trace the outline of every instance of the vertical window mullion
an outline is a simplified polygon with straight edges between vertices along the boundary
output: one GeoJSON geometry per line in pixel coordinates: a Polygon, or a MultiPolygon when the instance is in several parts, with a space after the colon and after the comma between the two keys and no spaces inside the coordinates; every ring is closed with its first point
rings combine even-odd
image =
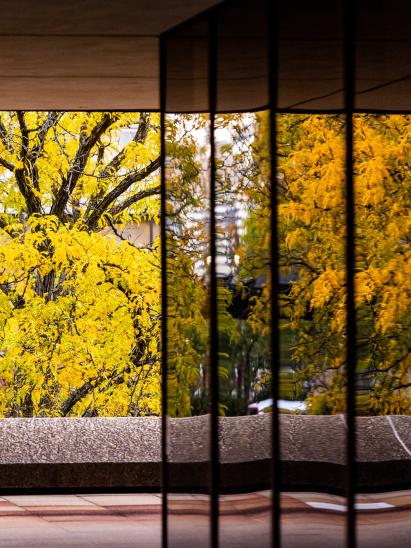
{"type": "Polygon", "coordinates": [[[210,417],[211,423],[211,456],[210,492],[211,514],[210,524],[211,530],[211,548],[217,548],[219,543],[218,527],[219,523],[219,438],[218,434],[219,422],[218,417],[219,401],[218,355],[218,333],[216,257],[216,161],[215,138],[215,123],[217,98],[217,14],[215,10],[210,13],[209,24],[209,69],[208,80],[209,90],[210,136],[210,252],[211,259],[210,266],[210,375],[211,411],[210,417]]]}
{"type": "Polygon", "coordinates": [[[279,252],[277,214],[278,209],[277,178],[277,117],[278,95],[278,24],[279,11],[278,2],[269,2],[270,37],[269,42],[269,94],[271,119],[270,120],[270,149],[271,171],[271,190],[270,194],[271,204],[271,357],[273,410],[272,415],[272,543],[274,548],[279,548],[281,544],[281,509],[280,505],[281,485],[280,420],[278,407],[280,380],[280,344],[279,321],[278,286],[279,272],[279,252]]]}
{"type": "Polygon", "coordinates": [[[270,119],[270,138],[271,186],[270,192],[271,206],[271,344],[272,392],[273,403],[272,410],[272,542],[273,548],[279,548],[281,544],[281,533],[280,529],[281,521],[280,509],[281,477],[280,432],[280,420],[278,406],[280,378],[279,372],[280,364],[279,306],[278,293],[279,267],[279,252],[277,214],[278,210],[278,197],[276,181],[277,169],[277,123],[278,101],[278,53],[279,11],[278,2],[268,2],[269,42],[269,97],[270,119]]]}
{"type": "Polygon", "coordinates": [[[165,171],[166,157],[165,142],[166,138],[165,131],[166,92],[167,72],[167,63],[166,56],[167,46],[165,37],[160,37],[160,44],[160,137],[161,141],[160,145],[161,163],[161,194],[160,198],[161,220],[161,314],[162,322],[161,326],[162,372],[161,386],[162,396],[162,430],[161,434],[162,480],[162,548],[168,548],[168,470],[167,447],[167,421],[168,417],[167,408],[168,397],[167,384],[167,343],[168,339],[167,332],[167,249],[166,226],[166,175],[165,171]]]}
{"type": "Polygon", "coordinates": [[[346,396],[347,430],[347,460],[346,465],[347,513],[346,536],[348,548],[356,548],[356,523],[355,502],[356,480],[356,456],[355,389],[356,367],[356,324],[355,301],[355,218],[354,195],[353,118],[354,104],[355,66],[355,42],[354,3],[345,2],[344,51],[344,105],[346,120],[346,230],[346,297],[347,301],[346,312],[346,334],[347,392],[346,396]]]}

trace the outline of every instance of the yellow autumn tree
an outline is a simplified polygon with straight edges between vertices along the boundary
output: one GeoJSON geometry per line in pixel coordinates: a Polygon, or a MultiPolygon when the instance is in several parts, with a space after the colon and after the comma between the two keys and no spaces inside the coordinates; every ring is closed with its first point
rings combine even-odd
{"type": "Polygon", "coordinates": [[[159,119],[157,114],[125,113],[21,112],[0,112],[0,416],[46,416],[139,415],[160,413],[160,365],[159,360],[160,276],[157,246],[142,248],[123,236],[123,227],[158,219],[159,169],[159,119]]]}
{"type": "Polygon", "coordinates": [[[358,379],[359,396],[358,400],[360,412],[411,414],[411,217],[410,213],[411,193],[411,117],[407,115],[357,115],[355,119],[355,169],[356,239],[356,292],[358,316],[358,354],[359,358],[358,379]]]}
{"type": "MultiPolygon", "coordinates": [[[[279,210],[280,266],[282,275],[290,281],[280,292],[282,339],[284,345],[284,332],[289,333],[288,350],[292,358],[300,397],[306,397],[312,413],[331,413],[344,411],[346,379],[345,333],[346,329],[345,214],[345,122],[341,115],[278,115],[279,169],[277,180],[279,210]]],[[[379,115],[363,114],[355,116],[354,127],[356,254],[356,270],[355,274],[358,358],[357,379],[357,401],[359,413],[411,413],[410,311],[411,293],[410,203],[411,119],[409,115],[379,115]]],[[[244,240],[244,257],[252,272],[258,273],[269,255],[266,235],[269,230],[269,218],[256,214],[249,224],[244,240]]],[[[269,301],[271,289],[268,282],[261,295],[255,300],[249,319],[255,329],[262,329],[269,320],[269,301]]],[[[262,173],[249,194],[257,204],[269,189],[268,177],[262,173]],[[261,196],[253,198],[253,191],[261,196]]],[[[256,120],[261,135],[266,131],[266,119],[256,120]]],[[[256,148],[256,156],[262,166],[268,164],[256,148]]]]}

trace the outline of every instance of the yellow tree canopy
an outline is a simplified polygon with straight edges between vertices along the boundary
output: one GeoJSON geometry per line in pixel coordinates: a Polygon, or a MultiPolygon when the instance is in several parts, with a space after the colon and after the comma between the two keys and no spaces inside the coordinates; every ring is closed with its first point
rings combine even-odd
{"type": "Polygon", "coordinates": [[[157,248],[143,249],[121,237],[123,224],[158,219],[159,161],[158,114],[137,113],[2,112],[0,119],[0,416],[28,416],[135,415],[160,412],[159,307],[160,280],[157,248]]]}
{"type": "MultiPolygon", "coordinates": [[[[345,209],[345,121],[342,115],[278,115],[279,168],[277,187],[279,198],[278,218],[281,273],[290,279],[288,290],[280,294],[282,325],[293,337],[288,349],[292,356],[300,393],[308,396],[309,409],[315,414],[345,411],[346,361],[346,290],[345,245],[346,228],[345,209]]],[[[355,285],[356,293],[358,361],[357,380],[359,413],[411,413],[411,310],[411,249],[410,245],[411,119],[410,115],[381,115],[361,114],[354,118],[355,247],[356,261],[355,285]]],[[[257,123],[259,129],[254,145],[259,171],[252,175],[257,181],[249,186],[249,199],[256,207],[244,237],[243,261],[253,274],[258,274],[269,257],[269,216],[266,212],[270,182],[266,170],[268,154],[261,151],[260,140],[266,138],[266,116],[258,116],[257,123]]],[[[270,322],[270,283],[255,301],[249,320],[254,329],[263,331],[270,322]]]]}

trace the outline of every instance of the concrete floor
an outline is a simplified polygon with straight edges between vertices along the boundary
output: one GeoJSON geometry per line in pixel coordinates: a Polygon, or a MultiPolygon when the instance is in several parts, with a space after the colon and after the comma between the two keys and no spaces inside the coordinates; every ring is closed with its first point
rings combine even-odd
{"type": "MultiPolygon", "coordinates": [[[[161,548],[161,494],[99,494],[95,495],[30,495],[4,496],[0,498],[0,546],[26,548],[61,547],[136,548],[161,548]]],[[[282,543],[285,548],[331,548],[344,546],[344,533],[345,515],[344,500],[340,497],[315,493],[287,493],[282,496],[282,543]]],[[[359,548],[392,548],[411,546],[411,490],[401,492],[359,496],[358,503],[372,506],[358,513],[359,548]]],[[[257,492],[244,495],[226,495],[221,498],[220,545],[225,548],[268,548],[270,535],[270,492],[257,492]]],[[[170,499],[169,531],[170,535],[170,548],[205,548],[209,545],[208,501],[205,495],[174,495],[170,499]]]]}

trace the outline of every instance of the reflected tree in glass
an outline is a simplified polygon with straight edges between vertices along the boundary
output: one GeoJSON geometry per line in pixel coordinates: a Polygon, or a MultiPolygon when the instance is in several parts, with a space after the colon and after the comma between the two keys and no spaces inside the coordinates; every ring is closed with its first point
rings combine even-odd
{"type": "Polygon", "coordinates": [[[381,115],[364,114],[355,116],[355,194],[356,216],[356,288],[358,323],[358,333],[357,406],[359,414],[411,414],[411,331],[411,258],[410,235],[411,224],[409,215],[410,201],[410,142],[411,120],[410,115],[381,115]]]}

